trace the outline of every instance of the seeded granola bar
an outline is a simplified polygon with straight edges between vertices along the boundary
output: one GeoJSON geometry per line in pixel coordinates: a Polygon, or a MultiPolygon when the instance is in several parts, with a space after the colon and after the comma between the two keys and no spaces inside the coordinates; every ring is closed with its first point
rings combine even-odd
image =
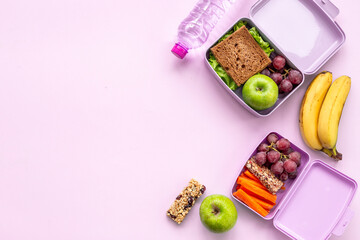
{"type": "Polygon", "coordinates": [[[168,215],[171,219],[179,224],[182,222],[194,204],[197,199],[198,198],[205,192],[206,188],[206,187],[195,180],[191,179],[189,183],[177,197],[167,212],[167,217],[168,215]]]}
{"type": "Polygon", "coordinates": [[[247,161],[246,166],[249,171],[257,177],[260,181],[272,194],[276,194],[276,192],[285,184],[275,176],[269,169],[264,166],[261,166],[256,163],[253,159],[251,159],[247,161]]]}

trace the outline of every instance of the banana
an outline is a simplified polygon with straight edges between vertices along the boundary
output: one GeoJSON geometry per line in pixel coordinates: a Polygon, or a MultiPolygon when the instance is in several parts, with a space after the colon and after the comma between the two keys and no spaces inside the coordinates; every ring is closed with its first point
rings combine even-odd
{"type": "Polygon", "coordinates": [[[341,76],[334,81],[328,91],[322,105],[319,116],[318,127],[318,135],[321,143],[324,148],[323,151],[332,157],[338,160],[342,160],[342,154],[336,151],[336,145],[338,134],[338,130],[340,118],[342,114],[343,107],[351,87],[351,81],[350,77],[346,76],[341,76]]]}
{"type": "Polygon", "coordinates": [[[300,113],[299,121],[300,125],[300,129],[302,137],[307,145],[311,148],[315,150],[322,150],[323,147],[318,136],[318,119],[321,107],[326,94],[331,84],[332,80],[332,72],[322,72],[317,75],[308,88],[303,98],[300,113]]]}

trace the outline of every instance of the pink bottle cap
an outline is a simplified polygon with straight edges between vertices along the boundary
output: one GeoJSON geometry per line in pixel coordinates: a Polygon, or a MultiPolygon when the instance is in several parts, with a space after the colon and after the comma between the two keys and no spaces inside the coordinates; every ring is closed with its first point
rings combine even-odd
{"type": "Polygon", "coordinates": [[[171,52],[176,56],[181,59],[183,59],[186,55],[188,53],[188,49],[180,44],[181,43],[176,43],[172,49],[171,52]]]}

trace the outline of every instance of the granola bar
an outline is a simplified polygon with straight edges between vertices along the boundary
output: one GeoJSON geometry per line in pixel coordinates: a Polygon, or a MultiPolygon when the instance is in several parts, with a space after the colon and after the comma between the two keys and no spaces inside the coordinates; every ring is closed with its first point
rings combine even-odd
{"type": "Polygon", "coordinates": [[[263,166],[258,165],[253,159],[251,159],[247,161],[246,165],[247,169],[257,177],[260,181],[272,194],[276,194],[276,192],[285,184],[280,180],[267,168],[263,166]]]}
{"type": "Polygon", "coordinates": [[[171,219],[179,224],[182,222],[194,204],[197,199],[198,198],[205,192],[206,188],[205,186],[200,184],[200,183],[193,179],[191,179],[189,183],[177,197],[167,212],[167,217],[168,215],[171,219]]]}

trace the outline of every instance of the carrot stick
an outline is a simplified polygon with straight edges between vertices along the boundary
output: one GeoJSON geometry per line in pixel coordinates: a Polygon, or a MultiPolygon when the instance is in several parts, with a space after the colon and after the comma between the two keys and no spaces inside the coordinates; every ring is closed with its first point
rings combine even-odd
{"type": "MultiPolygon", "coordinates": [[[[241,173],[240,177],[242,177],[253,181],[257,181],[257,180],[254,179],[253,178],[251,178],[246,175],[245,174],[244,172],[243,173],[241,173]]],[[[258,181],[259,182],[259,181],[258,181]]]]}
{"type": "Polygon", "coordinates": [[[246,174],[244,175],[253,180],[261,183],[259,179],[253,174],[248,170],[247,170],[242,173],[246,174]]]}
{"type": "Polygon", "coordinates": [[[240,185],[245,184],[252,184],[256,186],[265,190],[267,190],[265,186],[263,186],[260,182],[252,180],[252,179],[245,177],[240,176],[239,178],[238,176],[237,183],[238,184],[240,185]]]}
{"type": "Polygon", "coordinates": [[[251,180],[255,182],[257,182],[261,184],[262,184],[259,179],[256,178],[252,173],[247,170],[245,172],[241,173],[240,177],[241,177],[251,180]],[[244,173],[247,172],[247,174],[244,173]]]}
{"type": "Polygon", "coordinates": [[[254,184],[249,184],[243,183],[245,184],[242,184],[240,189],[244,190],[247,193],[258,198],[268,201],[271,203],[275,204],[276,202],[277,196],[270,193],[269,191],[265,190],[253,185],[254,184]]]}
{"type": "Polygon", "coordinates": [[[266,216],[269,212],[267,211],[262,207],[249,195],[245,192],[243,190],[239,189],[239,190],[233,193],[234,196],[243,202],[251,208],[258,213],[263,216],[266,216]]]}
{"type": "Polygon", "coordinates": [[[254,196],[254,200],[261,206],[266,210],[270,211],[274,206],[274,204],[271,204],[265,201],[258,198],[255,198],[254,196]]]}

